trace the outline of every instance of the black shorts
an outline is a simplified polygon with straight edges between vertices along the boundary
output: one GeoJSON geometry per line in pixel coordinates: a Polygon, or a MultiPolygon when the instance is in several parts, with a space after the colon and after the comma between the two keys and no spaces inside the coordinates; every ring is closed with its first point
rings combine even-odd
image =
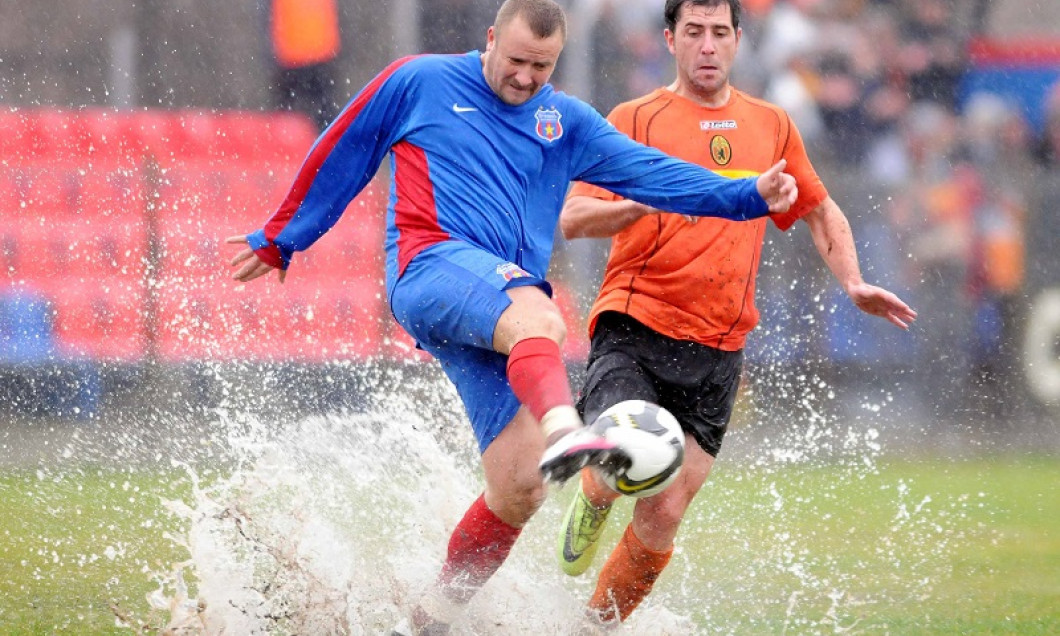
{"type": "Polygon", "coordinates": [[[717,456],[732,413],[741,375],[743,351],[727,352],[690,341],[675,340],[660,334],[625,314],[605,311],[598,318],[592,339],[586,381],[576,406],[586,423],[591,423],[607,408],[624,400],[641,399],[655,403],[669,410],[705,451],[712,456],[717,456]]]}

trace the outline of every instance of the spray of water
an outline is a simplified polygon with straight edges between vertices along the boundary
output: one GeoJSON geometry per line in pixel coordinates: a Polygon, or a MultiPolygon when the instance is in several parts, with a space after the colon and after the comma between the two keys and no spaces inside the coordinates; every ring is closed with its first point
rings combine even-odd
{"type": "MultiPolygon", "coordinates": [[[[447,383],[404,383],[404,392],[383,391],[363,412],[307,417],[275,428],[243,413],[219,410],[215,430],[225,431],[226,458],[232,464],[222,477],[202,479],[195,465],[182,463],[192,487],[189,499],[168,501],[167,508],[187,522],[187,535],[172,537],[191,557],[160,578],[160,587],[150,598],[153,607],[170,612],[166,632],[176,634],[381,634],[401,622],[438,573],[450,533],[483,486],[472,436],[458,409],[458,400],[447,383]]],[[[562,511],[553,502],[530,522],[505,565],[472,601],[453,633],[470,634],[581,633],[584,600],[591,594],[592,580],[567,580],[553,561],[553,533],[562,511]]],[[[689,619],[662,606],[646,610],[623,630],[632,633],[650,623],[652,634],[691,634],[689,619]]]]}
{"type": "MultiPolygon", "coordinates": [[[[382,634],[401,621],[438,572],[450,532],[483,485],[473,441],[450,386],[443,381],[421,379],[382,386],[361,412],[306,417],[273,427],[241,410],[217,409],[214,430],[222,432],[226,470],[204,479],[194,464],[183,465],[193,488],[188,500],[166,502],[170,511],[187,521],[187,535],[171,537],[186,549],[190,558],[159,578],[161,587],[150,598],[153,607],[169,612],[169,634],[382,634]]],[[[826,411],[832,390],[820,378],[802,378],[801,418],[787,427],[747,425],[733,430],[717,470],[685,518],[674,559],[652,594],[619,633],[683,634],[796,633],[872,633],[874,609],[894,601],[929,596],[933,583],[947,574],[948,542],[960,540],[960,503],[919,498],[909,483],[872,485],[881,451],[880,432],[867,419],[838,423],[826,411]],[[874,530],[875,547],[854,563],[818,544],[813,525],[828,527],[832,514],[827,505],[843,489],[860,488],[891,516],[885,528],[874,530]],[[829,476],[825,483],[807,476],[823,472],[829,476]]],[[[505,565],[471,603],[454,634],[580,633],[583,602],[591,595],[600,562],[584,578],[565,578],[553,561],[554,533],[572,488],[554,494],[527,527],[505,565]]],[[[631,512],[632,501],[620,501],[600,554],[605,556],[631,512]]]]}

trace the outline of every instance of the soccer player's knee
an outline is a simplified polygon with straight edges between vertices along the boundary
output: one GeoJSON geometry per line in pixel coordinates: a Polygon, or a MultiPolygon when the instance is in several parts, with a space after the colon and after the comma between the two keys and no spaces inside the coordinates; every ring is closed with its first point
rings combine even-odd
{"type": "Polygon", "coordinates": [[[514,303],[502,314],[494,337],[499,340],[496,344],[503,346],[506,341],[510,346],[525,339],[536,338],[546,338],[562,345],[566,339],[567,329],[562,314],[557,306],[541,290],[531,287],[523,287],[508,291],[514,303]]]}
{"type": "Polygon", "coordinates": [[[657,530],[669,530],[679,526],[687,508],[684,497],[663,496],[654,497],[650,502],[645,500],[645,513],[644,518],[646,522],[657,530]]]}
{"type": "Polygon", "coordinates": [[[540,509],[545,500],[547,492],[540,477],[522,482],[514,483],[500,504],[505,508],[502,517],[513,521],[526,522],[540,509]]]}
{"type": "Polygon", "coordinates": [[[519,498],[523,505],[528,511],[528,517],[536,512],[543,504],[548,494],[540,475],[536,475],[521,486],[519,498]]]}
{"type": "Polygon", "coordinates": [[[544,332],[544,336],[561,345],[565,342],[567,335],[567,327],[559,311],[553,311],[545,312],[541,315],[542,327],[544,332]]]}

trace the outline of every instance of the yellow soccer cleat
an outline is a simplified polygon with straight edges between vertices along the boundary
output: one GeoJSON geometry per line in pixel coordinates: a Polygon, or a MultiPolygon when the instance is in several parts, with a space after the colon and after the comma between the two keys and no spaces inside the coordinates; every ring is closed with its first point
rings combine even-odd
{"type": "Polygon", "coordinates": [[[606,520],[611,509],[611,505],[601,508],[593,506],[579,487],[564,517],[558,544],[558,555],[563,571],[570,576],[579,576],[587,570],[596,553],[606,520]]]}

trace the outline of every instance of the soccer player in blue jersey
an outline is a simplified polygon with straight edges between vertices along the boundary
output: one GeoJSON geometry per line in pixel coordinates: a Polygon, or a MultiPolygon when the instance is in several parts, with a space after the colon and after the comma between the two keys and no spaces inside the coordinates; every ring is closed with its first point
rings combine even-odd
{"type": "Polygon", "coordinates": [[[786,211],[798,195],[795,183],[781,161],[757,178],[731,180],[629,140],[586,103],[554,90],[548,83],[566,38],[564,10],[552,0],[507,0],[499,9],[482,54],[413,56],[395,61],[360,91],[314,144],[284,202],[262,229],[227,241],[246,246],[232,259],[235,280],[246,282],[278,269],[281,283],[295,252],[308,248],[335,223],[389,153],[392,179],[387,217],[385,290],[394,316],[423,349],[435,356],[461,396],[480,448],[486,487],[453,532],[437,585],[413,611],[413,629],[420,634],[446,633],[460,609],[503,563],[523,527],[546,498],[545,479],[561,483],[587,465],[617,472],[629,464],[627,453],[590,432],[577,416],[560,350],[566,330],[545,278],[559,215],[571,179],[592,183],[653,207],[686,214],[743,220],[786,211]]]}

